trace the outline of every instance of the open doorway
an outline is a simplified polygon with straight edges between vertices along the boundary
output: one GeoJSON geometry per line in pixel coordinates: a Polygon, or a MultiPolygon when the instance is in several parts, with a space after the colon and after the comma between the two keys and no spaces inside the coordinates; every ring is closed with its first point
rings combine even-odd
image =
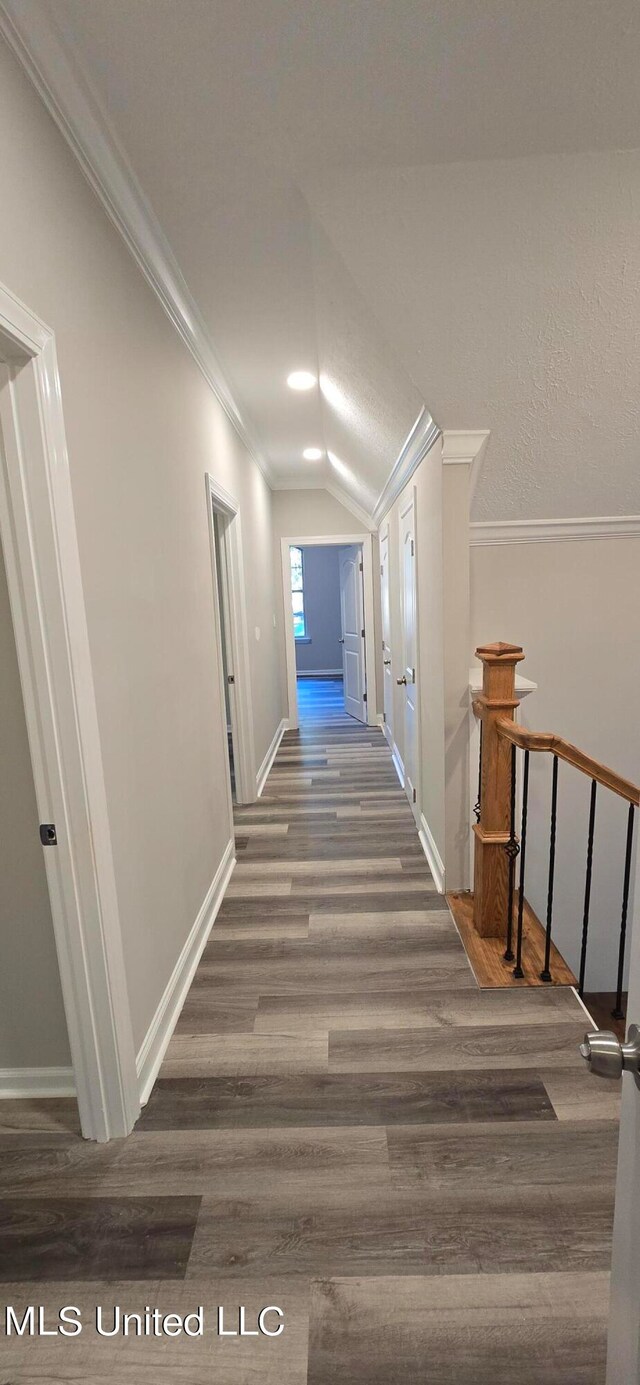
{"type": "Polygon", "coordinates": [[[234,683],[234,675],[230,656],[228,582],[228,574],[226,569],[224,537],[224,516],[213,510],[213,521],[215,585],[225,710],[227,747],[229,766],[231,797],[233,801],[237,801],[234,756],[234,737],[232,709],[232,699],[234,683]]]}
{"type": "Polygon", "coordinates": [[[375,673],[373,651],[373,609],[371,536],[340,538],[307,537],[282,541],[283,580],[285,607],[285,627],[289,700],[289,723],[292,728],[301,720],[350,716],[364,724],[375,720],[375,673]]]}
{"type": "Polygon", "coordinates": [[[257,796],[245,593],[241,521],[238,503],[232,495],[224,490],[211,475],[206,475],[206,488],[211,548],[214,604],[214,632],[221,675],[221,702],[224,707],[229,769],[227,782],[230,816],[233,801],[241,804],[254,802],[257,796]]]}

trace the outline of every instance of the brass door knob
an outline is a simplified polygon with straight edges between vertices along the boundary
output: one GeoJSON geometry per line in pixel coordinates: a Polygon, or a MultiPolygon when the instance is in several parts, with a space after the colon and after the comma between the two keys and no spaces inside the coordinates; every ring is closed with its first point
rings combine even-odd
{"type": "Polygon", "coordinates": [[[396,681],[398,685],[405,685],[406,687],[407,682],[407,678],[403,674],[403,676],[399,678],[398,677],[396,681]]]}

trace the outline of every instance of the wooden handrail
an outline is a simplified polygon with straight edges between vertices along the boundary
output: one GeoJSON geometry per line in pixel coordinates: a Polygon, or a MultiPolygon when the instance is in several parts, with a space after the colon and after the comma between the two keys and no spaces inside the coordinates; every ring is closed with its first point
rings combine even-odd
{"type": "MultiPolygon", "coordinates": [[[[530,731],[523,728],[507,717],[498,717],[495,722],[495,728],[499,737],[504,739],[524,750],[552,753],[632,804],[640,806],[640,789],[635,785],[554,733],[530,731]]],[[[481,708],[481,704],[474,703],[474,711],[481,708]]]]}

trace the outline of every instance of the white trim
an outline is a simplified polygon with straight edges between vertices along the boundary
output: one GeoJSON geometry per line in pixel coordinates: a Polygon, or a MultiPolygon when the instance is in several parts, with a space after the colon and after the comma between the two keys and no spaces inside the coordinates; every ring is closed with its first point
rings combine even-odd
{"type": "Polygon", "coordinates": [[[445,868],[435,840],[423,813],[420,813],[420,826],[418,832],[419,839],[430,868],[438,893],[445,894],[445,868]]]}
{"type": "MultiPolygon", "coordinates": [[[[218,561],[212,510],[222,517],[220,566],[224,599],[228,657],[234,679],[229,698],[231,714],[237,801],[242,804],[254,802],[256,780],[253,709],[250,666],[241,517],[237,500],[208,473],[205,477],[212,566],[214,614],[218,639],[218,601],[216,576],[218,561]]],[[[223,708],[225,704],[221,648],[219,644],[220,687],[223,708]]],[[[230,830],[233,821],[230,780],[227,774],[230,830]]]]}
{"type": "Polygon", "coordinates": [[[470,474],[469,497],[472,500],[476,487],[480,469],[483,461],[491,430],[453,430],[447,429],[442,434],[443,438],[442,461],[444,465],[468,465],[471,469],[470,474]]]}
{"type": "Polygon", "coordinates": [[[282,589],[283,603],[282,607],[287,681],[287,724],[290,729],[298,729],[297,674],[295,655],[295,641],[291,616],[291,573],[289,551],[290,546],[326,546],[339,547],[351,545],[360,545],[362,550],[363,568],[365,648],[365,659],[367,702],[367,725],[377,725],[377,679],[376,675],[373,568],[373,534],[368,532],[352,535],[318,535],[290,536],[281,538],[282,589]]]}
{"type": "Polygon", "coordinates": [[[2,0],[0,7],[0,32],[21,64],[67,142],[111,222],[115,226],[246,447],[269,481],[269,466],[246,419],[241,414],[212,343],[209,331],[191,294],[168,241],[97,96],[58,33],[45,7],[31,7],[27,16],[20,0],[2,0]]]}
{"type": "Polygon", "coordinates": [[[351,497],[348,491],[337,483],[325,480],[324,489],[345,508],[351,512],[360,522],[364,524],[368,531],[373,532],[376,526],[372,516],[367,510],[351,497]]]}
{"type": "Polygon", "coordinates": [[[138,1054],[136,1062],[141,1106],[147,1102],[202,954],[221,904],[235,864],[235,843],[232,836],[226,847],[223,856],[193,925],[177,960],[138,1054]]]}
{"type": "Polygon", "coordinates": [[[418,466],[440,436],[441,432],[424,406],[403,445],[373,510],[373,522],[378,526],[399,495],[408,483],[418,466]]]}
{"type": "Polygon", "coordinates": [[[297,670],[297,680],[308,678],[313,679],[333,678],[334,679],[343,677],[343,669],[341,667],[333,669],[322,669],[318,670],[300,669],[297,670]]]}
{"type": "Polygon", "coordinates": [[[471,547],[482,546],[576,540],[630,538],[640,537],[640,515],[601,517],[594,516],[562,519],[475,522],[470,525],[470,543],[471,547]]]}
{"type": "Polygon", "coordinates": [[[0,1100],[7,1099],[58,1098],[74,1097],[76,1093],[73,1068],[67,1067],[9,1068],[0,1069],[0,1100]]]}
{"type": "Polygon", "coordinates": [[[599,1026],[594,1019],[585,1003],[583,998],[579,994],[577,987],[574,986],[570,988],[581,1007],[594,1030],[599,1028],[599,1026]]]}
{"type": "Polygon", "coordinates": [[[261,796],[267,779],[281,742],[284,732],[287,728],[287,723],[284,718],[280,722],[256,776],[256,789],[257,797],[261,796]]]}
{"type": "Polygon", "coordinates": [[[381,723],[383,732],[391,753],[392,761],[402,789],[404,790],[405,786],[405,778],[403,761],[388,724],[383,719],[381,723]]]}
{"type": "Polygon", "coordinates": [[[0,525],[40,821],[56,823],[58,844],[43,850],[82,1131],[87,1138],[102,1140],[128,1133],[139,1114],[135,1059],[102,760],[54,334],[6,289],[0,285],[0,331],[5,359],[0,400],[4,452],[0,457],[0,525]]]}

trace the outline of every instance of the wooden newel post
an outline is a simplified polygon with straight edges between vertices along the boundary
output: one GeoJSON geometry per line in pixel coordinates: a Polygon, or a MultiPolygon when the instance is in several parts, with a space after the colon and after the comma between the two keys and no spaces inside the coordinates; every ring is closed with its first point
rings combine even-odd
{"type": "Polygon", "coordinates": [[[520,646],[499,642],[476,648],[476,657],[483,663],[483,691],[477,699],[482,723],[482,760],[479,822],[474,827],[474,925],[479,934],[486,937],[506,937],[508,898],[508,857],[505,849],[510,833],[511,745],[497,734],[495,723],[500,716],[514,719],[519,700],[515,695],[515,672],[517,663],[525,657],[520,646]]]}

